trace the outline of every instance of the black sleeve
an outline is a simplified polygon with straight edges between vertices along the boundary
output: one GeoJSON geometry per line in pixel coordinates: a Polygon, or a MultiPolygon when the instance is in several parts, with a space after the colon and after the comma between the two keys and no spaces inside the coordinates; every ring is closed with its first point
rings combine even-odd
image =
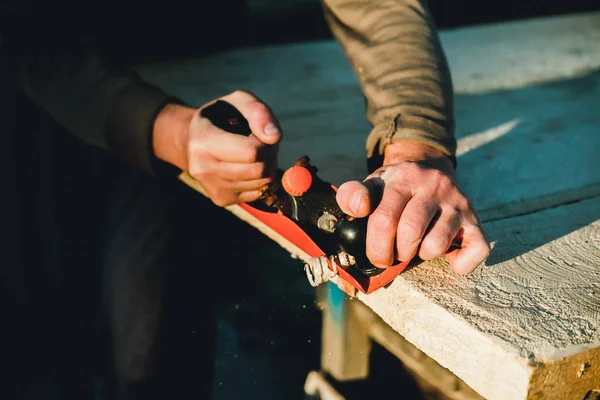
{"type": "Polygon", "coordinates": [[[5,29],[0,34],[2,56],[7,60],[11,78],[16,85],[26,96],[77,137],[89,144],[111,151],[151,173],[155,173],[152,146],[152,130],[155,116],[168,101],[182,103],[159,88],[144,81],[124,64],[110,57],[99,48],[81,40],[82,34],[73,36],[81,42],[68,41],[68,36],[44,38],[44,32],[31,33],[31,24],[26,24],[22,29],[5,29]]]}

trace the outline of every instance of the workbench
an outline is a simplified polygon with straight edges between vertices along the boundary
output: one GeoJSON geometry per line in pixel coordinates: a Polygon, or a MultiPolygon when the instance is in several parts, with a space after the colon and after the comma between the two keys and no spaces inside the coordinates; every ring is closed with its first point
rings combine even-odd
{"type": "MultiPolygon", "coordinates": [[[[600,394],[600,132],[600,12],[441,31],[441,39],[450,63],[456,96],[459,184],[477,209],[493,248],[488,260],[471,275],[460,276],[452,272],[443,258],[415,265],[396,278],[391,285],[372,294],[348,298],[333,281],[318,288],[319,301],[323,306],[323,330],[322,371],[313,371],[308,375],[306,391],[322,398],[340,398],[324,379],[324,373],[340,381],[369,378],[369,349],[373,339],[397,356],[414,374],[439,386],[445,398],[505,400],[544,399],[585,400],[600,394]]],[[[285,168],[302,155],[309,155],[322,177],[335,184],[366,177],[365,140],[371,128],[365,117],[364,100],[353,71],[335,40],[232,50],[212,56],[140,67],[143,76],[197,106],[238,89],[250,90],[272,107],[286,135],[280,146],[279,164],[285,168]]]]}

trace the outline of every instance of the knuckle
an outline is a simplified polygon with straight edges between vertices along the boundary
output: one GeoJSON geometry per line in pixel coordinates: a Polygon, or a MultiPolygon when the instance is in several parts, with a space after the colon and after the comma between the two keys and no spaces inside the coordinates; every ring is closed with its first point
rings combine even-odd
{"type": "Polygon", "coordinates": [[[403,243],[414,244],[419,242],[421,238],[421,230],[418,225],[411,221],[401,221],[398,228],[398,240],[403,243]]]}
{"type": "Polygon", "coordinates": [[[406,244],[400,243],[397,239],[396,246],[396,250],[397,258],[402,261],[406,261],[412,259],[414,255],[416,255],[418,248],[416,243],[412,243],[406,244]]]}
{"type": "Polygon", "coordinates": [[[452,188],[455,186],[453,180],[446,174],[438,170],[434,170],[433,174],[435,181],[440,188],[444,190],[447,190],[452,188]]]}
{"type": "Polygon", "coordinates": [[[439,189],[446,190],[452,187],[452,182],[449,176],[443,172],[437,169],[431,169],[427,171],[428,179],[430,185],[439,189]]]}
{"type": "Polygon", "coordinates": [[[193,140],[189,142],[188,147],[188,153],[192,156],[197,156],[202,155],[206,153],[206,146],[203,140],[193,140]]]}
{"type": "Polygon", "coordinates": [[[263,103],[257,100],[251,102],[248,106],[248,110],[249,114],[252,118],[260,119],[264,119],[269,117],[270,113],[268,107],[263,103]]]}
{"type": "Polygon", "coordinates": [[[424,170],[423,169],[419,163],[415,161],[409,160],[408,160],[402,163],[402,169],[407,172],[412,173],[420,173],[424,170]]]}
{"type": "Polygon", "coordinates": [[[195,162],[190,164],[189,171],[190,175],[195,178],[200,179],[205,179],[213,177],[218,174],[217,173],[213,165],[206,163],[195,162]]]}
{"type": "Polygon", "coordinates": [[[259,155],[259,150],[257,147],[253,146],[249,146],[244,149],[244,156],[247,160],[251,162],[257,160],[259,155]]]}
{"type": "Polygon", "coordinates": [[[397,177],[397,172],[398,168],[390,167],[385,169],[384,169],[380,176],[381,179],[389,183],[396,175],[397,177]]]}
{"type": "Polygon", "coordinates": [[[224,201],[224,199],[217,197],[212,199],[213,203],[219,207],[225,207],[228,205],[226,201],[224,201]]]}
{"type": "Polygon", "coordinates": [[[385,248],[382,244],[384,243],[379,241],[378,242],[369,244],[371,246],[367,246],[367,256],[372,263],[378,264],[382,264],[387,263],[390,259],[392,255],[392,248],[385,248]]]}
{"type": "Polygon", "coordinates": [[[420,164],[414,161],[407,160],[396,166],[391,167],[385,170],[382,178],[388,183],[394,182],[399,183],[403,183],[409,186],[417,185],[425,180],[424,171],[420,164]]]}
{"type": "Polygon", "coordinates": [[[471,205],[470,202],[467,197],[461,194],[457,197],[457,198],[455,202],[455,210],[458,212],[462,213],[471,209],[471,205]]]}
{"type": "Polygon", "coordinates": [[[251,179],[257,179],[262,178],[266,176],[267,168],[265,164],[266,163],[258,163],[253,167],[251,179]]]}
{"type": "Polygon", "coordinates": [[[428,237],[423,241],[422,246],[423,254],[428,257],[433,258],[443,254],[447,247],[448,241],[441,237],[436,236],[434,237],[428,237]]]}
{"type": "Polygon", "coordinates": [[[206,176],[206,169],[203,165],[196,163],[194,163],[189,165],[189,173],[192,177],[197,178],[202,178],[206,176]]]}
{"type": "Polygon", "coordinates": [[[220,191],[217,191],[216,194],[211,197],[212,202],[216,205],[220,207],[225,207],[230,205],[233,203],[229,195],[226,194],[220,191]]]}
{"type": "Polygon", "coordinates": [[[451,213],[456,216],[460,215],[463,213],[463,209],[460,204],[456,204],[454,205],[448,209],[448,212],[451,213]]]}
{"type": "Polygon", "coordinates": [[[431,175],[431,176],[440,181],[444,180],[449,178],[447,174],[436,168],[433,168],[428,170],[431,175]]]}
{"type": "Polygon", "coordinates": [[[387,232],[391,230],[393,225],[395,221],[392,221],[395,217],[391,211],[386,208],[379,208],[369,217],[369,221],[375,231],[380,231],[387,232]]]}
{"type": "Polygon", "coordinates": [[[248,91],[240,89],[236,89],[238,90],[234,90],[231,94],[231,96],[240,97],[245,97],[249,95],[250,94],[248,91]]]}

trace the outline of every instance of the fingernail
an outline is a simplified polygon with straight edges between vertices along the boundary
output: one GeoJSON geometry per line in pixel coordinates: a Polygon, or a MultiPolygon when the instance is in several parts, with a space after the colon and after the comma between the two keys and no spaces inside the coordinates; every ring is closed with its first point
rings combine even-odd
{"type": "Polygon", "coordinates": [[[274,123],[270,123],[265,126],[264,131],[265,135],[269,136],[273,136],[279,133],[279,129],[277,127],[274,123]]]}
{"type": "Polygon", "coordinates": [[[358,213],[362,204],[364,200],[364,198],[363,193],[359,190],[357,190],[352,196],[350,203],[350,208],[353,213],[358,213]]]}

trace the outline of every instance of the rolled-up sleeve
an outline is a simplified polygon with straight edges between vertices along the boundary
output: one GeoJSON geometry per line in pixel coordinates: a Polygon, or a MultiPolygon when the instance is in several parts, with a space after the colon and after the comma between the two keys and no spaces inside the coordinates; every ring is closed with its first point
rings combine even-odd
{"type": "Polygon", "coordinates": [[[429,11],[424,0],[322,0],[327,22],[334,36],[339,42],[356,74],[366,99],[366,115],[372,127],[366,141],[367,156],[382,155],[387,144],[403,140],[419,141],[434,147],[448,155],[455,162],[456,146],[452,82],[446,58],[429,11]]]}

